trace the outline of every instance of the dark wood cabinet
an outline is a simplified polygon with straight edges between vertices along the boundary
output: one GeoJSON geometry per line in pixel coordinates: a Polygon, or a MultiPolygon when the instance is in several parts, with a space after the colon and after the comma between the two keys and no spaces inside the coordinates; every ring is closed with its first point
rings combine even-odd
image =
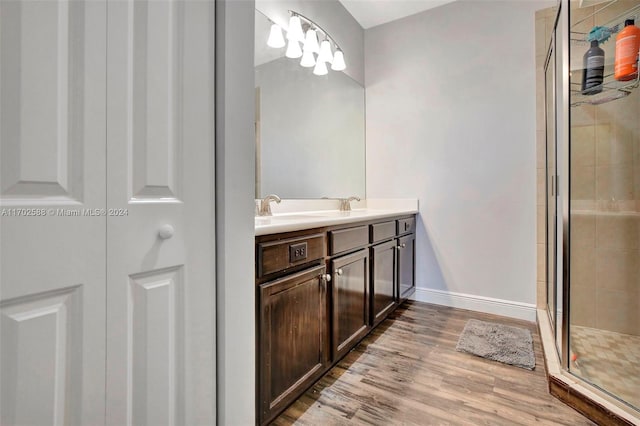
{"type": "Polygon", "coordinates": [[[325,274],[326,270],[324,266],[316,266],[295,274],[259,286],[259,301],[258,336],[260,356],[258,360],[259,368],[258,391],[261,425],[269,421],[303,392],[324,373],[328,361],[327,350],[329,335],[327,312],[327,300],[325,274]]]}
{"type": "Polygon", "coordinates": [[[368,249],[364,248],[350,254],[331,260],[332,282],[332,315],[333,331],[332,348],[333,360],[337,360],[345,354],[366,335],[370,328],[369,321],[369,262],[368,249]]]}
{"type": "Polygon", "coordinates": [[[387,242],[376,245],[371,248],[371,322],[374,327],[387,317],[389,313],[394,310],[397,304],[396,283],[396,252],[397,251],[395,239],[387,242]]]}
{"type": "Polygon", "coordinates": [[[257,354],[256,358],[257,378],[257,424],[264,425],[271,421],[364,338],[369,331],[385,319],[400,303],[411,295],[415,289],[414,267],[415,259],[415,216],[399,216],[335,226],[256,236],[256,298],[257,354]]]}
{"type": "Polygon", "coordinates": [[[412,233],[397,239],[397,266],[398,273],[397,277],[398,283],[399,298],[401,302],[405,300],[415,292],[415,255],[416,251],[415,242],[415,233],[412,233]]]}

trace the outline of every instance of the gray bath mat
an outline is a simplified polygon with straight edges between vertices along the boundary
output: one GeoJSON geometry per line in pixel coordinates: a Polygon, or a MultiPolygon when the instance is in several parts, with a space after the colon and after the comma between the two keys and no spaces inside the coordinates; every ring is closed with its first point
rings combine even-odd
{"type": "Polygon", "coordinates": [[[467,322],[456,347],[457,351],[465,352],[488,359],[493,360],[531,370],[535,368],[535,359],[532,338],[530,331],[526,329],[471,319],[467,322]]]}

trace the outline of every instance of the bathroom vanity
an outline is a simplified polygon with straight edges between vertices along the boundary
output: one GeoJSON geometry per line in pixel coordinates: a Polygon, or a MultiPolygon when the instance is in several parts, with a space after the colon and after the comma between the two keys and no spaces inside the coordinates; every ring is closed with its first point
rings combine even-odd
{"type": "Polygon", "coordinates": [[[265,424],[272,420],[346,354],[415,290],[415,233],[416,219],[414,210],[365,210],[349,212],[324,212],[256,218],[256,252],[257,408],[259,424],[265,424]]]}

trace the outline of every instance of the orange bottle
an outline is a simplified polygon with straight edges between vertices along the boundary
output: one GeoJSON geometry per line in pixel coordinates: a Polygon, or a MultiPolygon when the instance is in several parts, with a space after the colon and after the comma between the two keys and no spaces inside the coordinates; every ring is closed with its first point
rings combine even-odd
{"type": "Polygon", "coordinates": [[[640,49],[640,28],[636,27],[633,19],[626,19],[624,29],[620,32],[616,38],[616,42],[614,68],[614,76],[616,80],[623,81],[633,80],[638,77],[638,57],[640,49]]]}

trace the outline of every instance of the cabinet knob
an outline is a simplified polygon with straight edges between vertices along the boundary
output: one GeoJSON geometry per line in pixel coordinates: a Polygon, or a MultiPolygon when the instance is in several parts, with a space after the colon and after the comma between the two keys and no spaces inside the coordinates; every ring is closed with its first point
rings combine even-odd
{"type": "Polygon", "coordinates": [[[337,269],[336,272],[336,274],[340,276],[343,275],[343,270],[341,269],[337,269]]]}
{"type": "Polygon", "coordinates": [[[321,276],[326,282],[330,282],[331,280],[331,275],[329,274],[325,274],[321,276]]]}
{"type": "Polygon", "coordinates": [[[174,230],[173,226],[169,224],[165,224],[160,227],[158,233],[159,238],[164,240],[167,239],[171,238],[174,234],[174,230]]]}
{"type": "Polygon", "coordinates": [[[404,243],[401,244],[396,247],[399,250],[406,247],[406,244],[404,243]]]}

